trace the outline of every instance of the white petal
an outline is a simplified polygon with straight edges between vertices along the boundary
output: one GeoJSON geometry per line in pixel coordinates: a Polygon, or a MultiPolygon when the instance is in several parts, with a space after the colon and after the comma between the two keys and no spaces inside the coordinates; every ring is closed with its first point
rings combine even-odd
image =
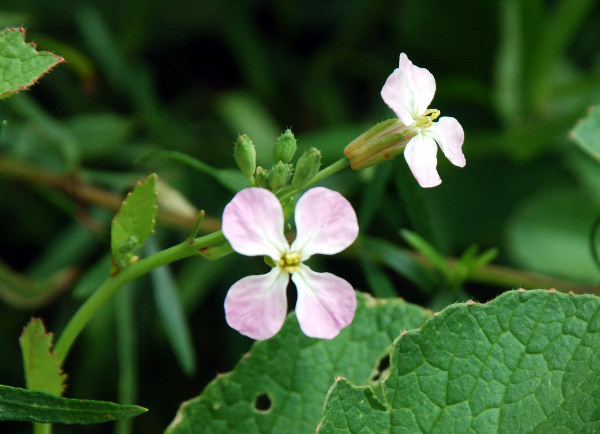
{"type": "Polygon", "coordinates": [[[437,146],[435,142],[432,138],[425,137],[420,133],[409,141],[404,151],[404,155],[411,171],[421,187],[427,188],[439,185],[441,181],[436,169],[437,163],[437,146]]]}
{"type": "Polygon", "coordinates": [[[430,137],[435,140],[451,163],[462,168],[466,165],[466,161],[461,149],[464,141],[464,130],[458,121],[452,117],[441,117],[438,121],[434,123],[428,128],[422,131],[426,137],[430,137]]]}
{"type": "Polygon", "coordinates": [[[249,256],[267,255],[276,261],[280,259],[282,254],[288,250],[289,245],[283,234],[284,224],[283,210],[279,201],[275,195],[266,189],[258,188],[247,188],[237,193],[230,203],[224,209],[222,226],[223,234],[236,252],[249,256]]]}
{"type": "Polygon", "coordinates": [[[237,281],[228,291],[224,304],[227,324],[242,334],[257,340],[267,339],[275,335],[282,327],[287,311],[286,288],[289,281],[289,275],[276,267],[265,275],[249,276],[237,281]]]}
{"type": "Polygon", "coordinates": [[[347,281],[330,273],[316,273],[306,266],[302,265],[300,271],[293,273],[292,278],[297,288],[298,295],[295,311],[302,331],[309,337],[325,339],[333,339],[341,330],[352,322],[356,308],[356,296],[353,288],[347,281]]]}
{"type": "Polygon", "coordinates": [[[436,85],[434,77],[427,69],[418,67],[413,64],[404,53],[401,52],[399,66],[388,78],[382,89],[381,94],[383,100],[395,113],[401,122],[408,126],[413,124],[414,120],[423,114],[431,102],[436,90],[436,85]]]}
{"type": "Polygon", "coordinates": [[[302,262],[315,253],[326,254],[335,254],[345,249],[355,241],[359,230],[356,214],[350,203],[338,192],[322,187],[317,187],[309,190],[298,200],[295,210],[295,218],[297,234],[296,238],[292,244],[290,251],[300,253],[302,262]]]}

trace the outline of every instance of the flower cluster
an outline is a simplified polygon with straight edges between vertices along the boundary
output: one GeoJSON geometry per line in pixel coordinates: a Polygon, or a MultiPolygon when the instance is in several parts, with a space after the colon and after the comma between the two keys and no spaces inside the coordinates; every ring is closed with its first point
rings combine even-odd
{"type": "Polygon", "coordinates": [[[423,187],[433,187],[442,183],[437,171],[437,149],[438,145],[451,163],[462,168],[466,163],[462,150],[464,139],[464,132],[458,121],[452,117],[442,117],[435,121],[441,115],[438,110],[428,109],[436,90],[436,84],[433,75],[426,69],[415,66],[403,52],[400,56],[399,65],[387,79],[381,91],[381,95],[384,101],[395,113],[399,119],[380,123],[359,137],[346,147],[345,154],[350,160],[352,167],[357,170],[374,165],[403,153],[408,165],[419,184],[423,187]]]}
{"type": "Polygon", "coordinates": [[[248,188],[239,192],[226,207],[223,214],[223,233],[235,251],[246,256],[267,256],[275,265],[268,274],[242,278],[230,288],[225,300],[226,320],[230,326],[246,336],[259,340],[267,339],[275,335],[282,327],[287,311],[286,290],[290,276],[297,289],[296,315],[302,331],[309,337],[331,339],[352,321],[356,307],[356,297],[352,286],[345,280],[330,273],[316,273],[303,263],[314,254],[334,254],[343,250],[353,243],[358,234],[358,224],[355,212],[350,204],[341,194],[323,187],[309,189],[298,201],[295,210],[296,237],[290,246],[284,235],[284,214],[278,198],[270,191],[260,188],[248,188]]]}

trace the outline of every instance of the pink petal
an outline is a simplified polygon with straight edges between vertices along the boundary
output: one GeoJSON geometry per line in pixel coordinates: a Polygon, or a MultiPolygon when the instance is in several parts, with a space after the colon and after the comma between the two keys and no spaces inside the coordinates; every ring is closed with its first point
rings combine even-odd
{"type": "Polygon", "coordinates": [[[428,128],[421,131],[426,137],[430,137],[435,140],[451,163],[462,168],[466,165],[466,161],[461,149],[464,141],[464,130],[458,121],[452,117],[441,117],[438,121],[434,123],[428,128]]]}
{"type": "Polygon", "coordinates": [[[399,65],[387,79],[382,89],[381,94],[383,100],[395,113],[401,122],[408,126],[412,124],[414,120],[423,114],[431,102],[436,90],[436,85],[434,77],[427,69],[418,67],[413,64],[404,53],[401,53],[399,65]]]}
{"type": "Polygon", "coordinates": [[[333,339],[341,330],[352,322],[356,308],[356,296],[352,286],[345,280],[330,273],[317,273],[313,271],[306,265],[302,265],[299,271],[292,274],[292,278],[297,288],[298,295],[295,311],[302,331],[309,337],[325,339],[333,339]]]}
{"type": "Polygon", "coordinates": [[[288,250],[289,245],[283,234],[284,222],[283,210],[279,201],[275,195],[266,189],[258,188],[248,188],[239,192],[225,208],[223,215],[222,229],[224,235],[236,252],[249,256],[256,256],[265,255],[270,256],[273,260],[278,261],[283,253],[288,250]]]}
{"type": "Polygon", "coordinates": [[[421,132],[409,141],[404,151],[404,155],[411,171],[421,187],[427,188],[439,185],[441,181],[436,169],[437,163],[437,146],[435,142],[432,138],[425,137],[421,132]]]}
{"type": "Polygon", "coordinates": [[[323,187],[317,187],[309,190],[298,200],[295,210],[295,218],[297,234],[296,238],[292,244],[290,251],[300,253],[302,262],[315,253],[326,254],[334,254],[343,250],[353,243],[357,236],[359,229],[356,214],[350,203],[339,193],[323,187]]]}
{"type": "Polygon", "coordinates": [[[228,291],[224,304],[227,324],[242,334],[257,340],[267,339],[275,335],[282,327],[287,311],[286,288],[289,281],[289,275],[275,266],[269,273],[262,275],[245,277],[235,283],[228,291]]]}

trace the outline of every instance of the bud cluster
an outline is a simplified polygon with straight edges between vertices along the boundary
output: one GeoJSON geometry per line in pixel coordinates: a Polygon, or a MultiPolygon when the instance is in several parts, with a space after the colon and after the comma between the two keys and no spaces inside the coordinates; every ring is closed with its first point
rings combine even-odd
{"type": "Polygon", "coordinates": [[[291,130],[288,129],[278,137],[273,148],[273,165],[269,170],[256,165],[256,147],[247,135],[240,135],[236,141],[234,148],[234,158],[239,169],[252,185],[268,189],[274,193],[289,185],[290,181],[293,188],[300,189],[307,185],[318,172],[321,164],[321,152],[314,147],[309,149],[302,154],[294,165],[292,161],[297,150],[296,140],[291,130]]]}

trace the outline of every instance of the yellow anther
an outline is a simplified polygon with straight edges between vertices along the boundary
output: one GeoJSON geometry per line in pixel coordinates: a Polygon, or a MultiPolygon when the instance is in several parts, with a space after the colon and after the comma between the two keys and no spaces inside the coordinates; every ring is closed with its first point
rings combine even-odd
{"type": "Polygon", "coordinates": [[[289,273],[299,271],[300,267],[300,261],[301,257],[299,253],[295,252],[284,253],[279,262],[279,266],[285,271],[289,273]]]}
{"type": "Polygon", "coordinates": [[[430,127],[433,123],[440,115],[440,111],[436,109],[427,109],[424,114],[417,119],[417,122],[416,126],[420,128],[426,128],[430,127]]]}

